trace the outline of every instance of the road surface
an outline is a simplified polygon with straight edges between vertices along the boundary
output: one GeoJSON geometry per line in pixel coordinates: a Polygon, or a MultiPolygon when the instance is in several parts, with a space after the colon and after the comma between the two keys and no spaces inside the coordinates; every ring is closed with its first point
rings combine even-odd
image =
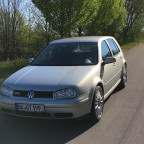
{"type": "Polygon", "coordinates": [[[0,144],[61,144],[65,143],[72,144],[144,144],[144,45],[137,47],[125,52],[125,56],[128,64],[128,80],[127,87],[121,90],[119,89],[115,90],[105,103],[104,113],[102,118],[100,122],[96,124],[93,124],[85,120],[77,121],[70,121],[72,120],[64,121],[41,120],[29,119],[19,119],[11,118],[7,117],[0,113],[0,144]]]}

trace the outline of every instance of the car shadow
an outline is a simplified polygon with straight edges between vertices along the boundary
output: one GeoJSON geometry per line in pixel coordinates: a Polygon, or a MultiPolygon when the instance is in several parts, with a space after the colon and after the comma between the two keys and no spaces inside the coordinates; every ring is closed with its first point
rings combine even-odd
{"type": "Polygon", "coordinates": [[[109,96],[105,99],[105,103],[108,101],[111,96],[111,95],[115,94],[116,93],[117,93],[123,89],[119,84],[115,89],[110,95],[110,96],[109,96]]]}
{"type": "Polygon", "coordinates": [[[96,123],[89,121],[87,120],[89,119],[85,119],[65,120],[49,120],[33,119],[21,118],[17,118],[5,117],[5,120],[3,121],[0,120],[0,125],[1,129],[0,131],[0,135],[3,135],[2,139],[1,137],[1,142],[9,143],[9,142],[13,143],[17,143],[18,141],[22,144],[41,144],[39,143],[46,144],[51,144],[56,143],[61,144],[66,143],[72,140],[86,131],[95,125],[96,123]],[[9,135],[9,137],[7,140],[7,136],[9,135]]]}

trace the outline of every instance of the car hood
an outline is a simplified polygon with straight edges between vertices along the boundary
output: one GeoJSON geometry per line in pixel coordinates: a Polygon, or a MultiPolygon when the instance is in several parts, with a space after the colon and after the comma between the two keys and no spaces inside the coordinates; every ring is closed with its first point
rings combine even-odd
{"type": "Polygon", "coordinates": [[[18,90],[32,90],[49,91],[53,91],[64,88],[76,86],[80,85],[84,79],[93,74],[96,70],[96,66],[28,66],[18,71],[9,77],[3,84],[13,89],[18,90]]]}

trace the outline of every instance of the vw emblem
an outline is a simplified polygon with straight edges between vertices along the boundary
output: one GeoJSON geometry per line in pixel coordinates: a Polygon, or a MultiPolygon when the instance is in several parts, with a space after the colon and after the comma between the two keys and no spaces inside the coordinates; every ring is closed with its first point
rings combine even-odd
{"type": "Polygon", "coordinates": [[[33,99],[35,94],[34,95],[34,91],[30,90],[32,91],[29,91],[27,96],[28,96],[29,99],[33,99]]]}

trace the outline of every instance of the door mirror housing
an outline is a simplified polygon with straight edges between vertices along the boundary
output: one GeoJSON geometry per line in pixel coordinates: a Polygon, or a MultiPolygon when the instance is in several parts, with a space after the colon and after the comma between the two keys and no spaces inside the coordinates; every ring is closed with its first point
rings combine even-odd
{"type": "Polygon", "coordinates": [[[34,58],[30,58],[29,60],[29,64],[31,64],[33,62],[34,58]]]}
{"type": "Polygon", "coordinates": [[[106,57],[104,62],[103,63],[105,66],[107,64],[116,62],[116,59],[113,57],[106,57]]]}

